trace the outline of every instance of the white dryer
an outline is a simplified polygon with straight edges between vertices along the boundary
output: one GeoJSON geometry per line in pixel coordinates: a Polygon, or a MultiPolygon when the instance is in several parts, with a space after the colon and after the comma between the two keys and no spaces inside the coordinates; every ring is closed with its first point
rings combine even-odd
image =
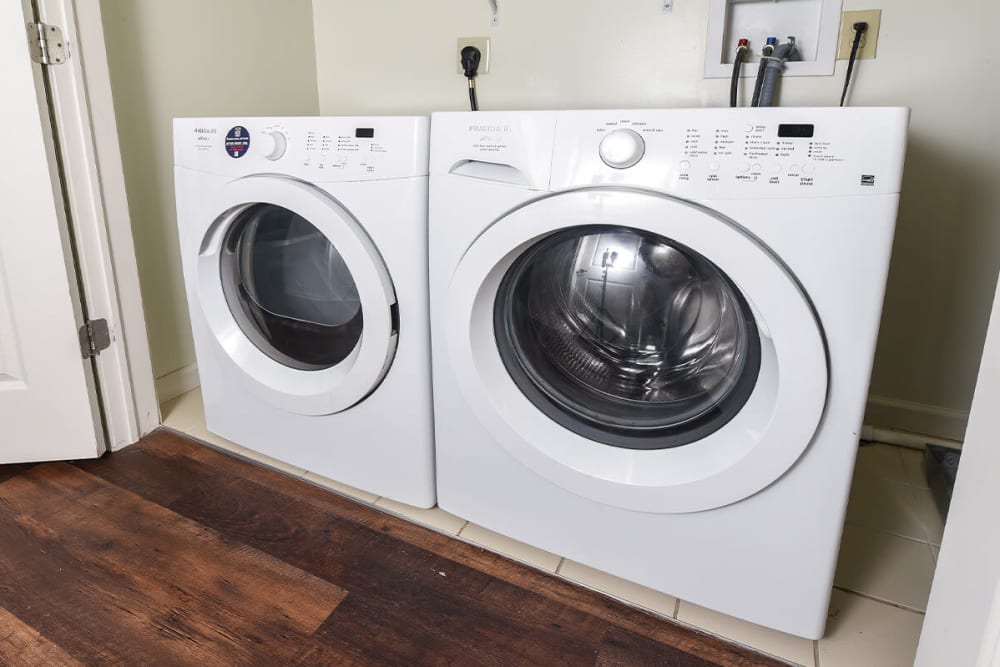
{"type": "Polygon", "coordinates": [[[430,182],[430,267],[438,493],[440,507],[511,537],[692,602],[811,639],[822,636],[871,370],[900,189],[908,114],[906,109],[785,109],[435,113],[430,182]]]}
{"type": "Polygon", "coordinates": [[[175,119],[174,124],[176,193],[181,255],[208,428],[216,434],[267,455],[376,494],[424,508],[435,504],[427,290],[426,213],[429,119],[414,117],[370,118],[233,118],[175,119]]]}

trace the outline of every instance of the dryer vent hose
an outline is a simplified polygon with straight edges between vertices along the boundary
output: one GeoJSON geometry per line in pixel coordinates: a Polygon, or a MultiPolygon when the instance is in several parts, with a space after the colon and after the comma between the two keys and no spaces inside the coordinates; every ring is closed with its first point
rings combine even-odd
{"type": "Polygon", "coordinates": [[[789,37],[787,42],[776,47],[770,56],[762,58],[762,64],[764,71],[759,100],[759,106],[764,107],[772,106],[779,81],[786,61],[801,61],[802,57],[795,43],[795,37],[789,37]]]}

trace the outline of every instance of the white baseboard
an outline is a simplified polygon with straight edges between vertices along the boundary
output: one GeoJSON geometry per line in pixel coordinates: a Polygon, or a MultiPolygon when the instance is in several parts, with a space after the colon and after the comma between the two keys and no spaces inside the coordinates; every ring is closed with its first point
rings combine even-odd
{"type": "Polygon", "coordinates": [[[926,442],[934,442],[938,439],[951,442],[961,442],[964,438],[969,412],[875,395],[870,395],[864,422],[878,429],[905,432],[911,435],[918,435],[926,442]]]}
{"type": "Polygon", "coordinates": [[[197,388],[201,384],[196,364],[191,364],[156,379],[155,383],[157,398],[160,404],[167,402],[197,388]]]}

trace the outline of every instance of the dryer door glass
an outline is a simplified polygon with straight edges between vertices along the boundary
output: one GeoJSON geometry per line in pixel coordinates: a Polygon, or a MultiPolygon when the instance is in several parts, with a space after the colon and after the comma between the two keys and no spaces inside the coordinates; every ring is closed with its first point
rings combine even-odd
{"type": "Polygon", "coordinates": [[[722,270],[705,257],[670,239],[628,227],[582,226],[560,231],[531,247],[515,261],[502,279],[494,306],[494,324],[500,356],[515,383],[546,415],[573,431],[605,444],[636,449],[660,449],[692,443],[721,428],[740,410],[754,388],[760,365],[760,342],[756,322],[742,294],[722,270]]]}
{"type": "Polygon", "coordinates": [[[257,204],[248,207],[235,217],[224,238],[221,256],[221,277],[225,296],[231,311],[241,328],[258,349],[282,364],[301,370],[320,370],[334,366],[345,359],[357,345],[362,335],[363,317],[358,290],[346,263],[326,236],[306,220],[293,212],[273,204],[257,204]]]}

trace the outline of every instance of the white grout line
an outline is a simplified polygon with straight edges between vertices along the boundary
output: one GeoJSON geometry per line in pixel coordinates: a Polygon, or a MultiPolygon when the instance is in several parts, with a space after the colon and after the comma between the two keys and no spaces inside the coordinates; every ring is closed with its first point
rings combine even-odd
{"type": "Polygon", "coordinates": [[[858,591],[838,585],[834,585],[833,588],[842,592],[858,596],[883,605],[896,608],[923,616],[925,615],[925,611],[899,603],[874,596],[874,595],[858,591]]]}

